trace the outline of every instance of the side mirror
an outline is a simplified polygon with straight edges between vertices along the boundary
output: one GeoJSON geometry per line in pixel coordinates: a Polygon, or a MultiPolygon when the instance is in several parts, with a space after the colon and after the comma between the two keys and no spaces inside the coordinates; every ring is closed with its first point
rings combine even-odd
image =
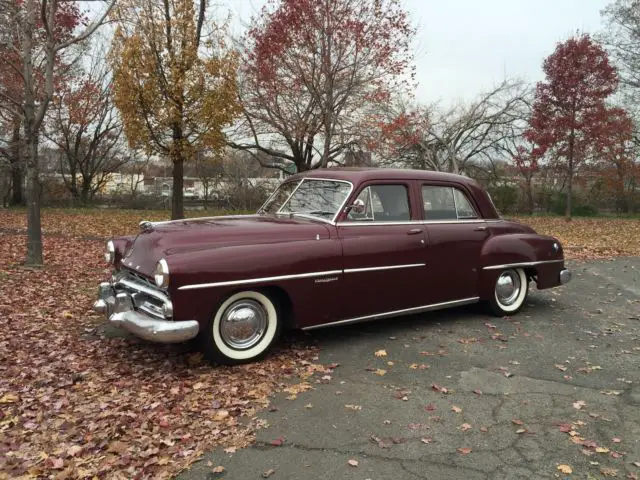
{"type": "Polygon", "coordinates": [[[359,198],[354,201],[352,205],[348,206],[349,210],[353,210],[356,213],[361,214],[365,212],[365,203],[361,198],[360,200],[359,198]]]}

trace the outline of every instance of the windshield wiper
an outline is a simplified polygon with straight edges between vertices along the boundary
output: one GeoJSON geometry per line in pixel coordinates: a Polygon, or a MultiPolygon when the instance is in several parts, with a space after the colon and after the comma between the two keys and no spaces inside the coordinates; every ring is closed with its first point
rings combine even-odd
{"type": "Polygon", "coordinates": [[[312,215],[329,215],[333,216],[334,214],[334,212],[321,210],[313,210],[315,211],[305,212],[300,212],[302,213],[312,215]]]}

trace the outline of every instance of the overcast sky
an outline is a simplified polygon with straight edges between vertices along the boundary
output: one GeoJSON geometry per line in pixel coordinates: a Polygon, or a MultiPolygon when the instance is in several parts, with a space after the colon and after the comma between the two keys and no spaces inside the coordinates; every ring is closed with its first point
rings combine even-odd
{"type": "MultiPolygon", "coordinates": [[[[595,33],[601,28],[600,11],[613,0],[402,0],[417,28],[415,60],[418,83],[417,99],[422,102],[441,101],[445,104],[471,98],[498,83],[506,76],[536,81],[542,78],[541,67],[543,59],[553,51],[557,42],[564,40],[577,31],[595,33]]],[[[264,0],[227,0],[235,18],[234,31],[238,34],[242,27],[264,5],[264,0]]]]}

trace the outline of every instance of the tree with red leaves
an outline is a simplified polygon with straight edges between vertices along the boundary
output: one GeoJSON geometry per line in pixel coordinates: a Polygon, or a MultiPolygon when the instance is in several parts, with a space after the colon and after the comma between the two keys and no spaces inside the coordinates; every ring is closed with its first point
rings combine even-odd
{"type": "Polygon", "coordinates": [[[596,167],[601,174],[608,188],[614,193],[616,204],[616,210],[625,213],[629,211],[634,191],[640,184],[640,167],[637,163],[638,149],[633,140],[634,125],[629,115],[623,108],[610,108],[607,112],[608,116],[601,126],[604,132],[596,136],[599,140],[595,146],[598,160],[596,167]],[[604,137],[606,141],[600,141],[604,137]]]}
{"type": "Polygon", "coordinates": [[[525,138],[536,146],[540,155],[548,155],[555,159],[557,169],[566,175],[566,220],[571,221],[571,210],[572,190],[574,178],[588,158],[596,152],[596,147],[601,149],[616,141],[614,136],[615,122],[609,122],[611,111],[604,102],[616,91],[618,84],[617,70],[610,64],[607,52],[588,35],[582,35],[558,44],[554,52],[544,61],[543,68],[546,79],[536,85],[536,94],[529,128],[525,133],[525,138]]]}
{"type": "Polygon", "coordinates": [[[281,0],[269,4],[254,21],[247,35],[245,57],[241,71],[240,99],[244,110],[244,119],[230,146],[251,152],[261,162],[259,152],[293,163],[299,171],[325,166],[340,159],[346,152],[363,150],[359,135],[368,107],[387,100],[391,92],[396,91],[411,79],[411,42],[415,32],[398,0],[281,0]]]}
{"type": "Polygon", "coordinates": [[[38,145],[41,129],[49,104],[53,98],[60,75],[61,58],[70,47],[87,39],[103,22],[116,0],[110,0],[103,12],[99,13],[94,21],[75,36],[73,31],[85,22],[76,2],[66,2],[59,0],[0,0],[1,19],[0,34],[2,46],[0,70],[6,73],[13,81],[3,80],[0,84],[0,108],[19,118],[22,127],[25,150],[28,207],[27,220],[27,265],[41,265],[43,260],[40,203],[41,190],[38,145]]]}

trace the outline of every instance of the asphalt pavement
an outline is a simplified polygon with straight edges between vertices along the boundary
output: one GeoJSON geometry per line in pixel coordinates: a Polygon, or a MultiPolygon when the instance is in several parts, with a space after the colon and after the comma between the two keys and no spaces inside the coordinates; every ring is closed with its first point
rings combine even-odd
{"type": "Polygon", "coordinates": [[[489,480],[532,478],[640,478],[640,257],[569,264],[574,273],[572,283],[557,289],[537,291],[533,285],[526,307],[515,317],[492,318],[476,306],[309,332],[305,338],[320,345],[319,363],[334,366],[331,375],[318,375],[310,380],[313,389],[293,395],[285,392],[274,397],[270,409],[257,415],[265,427],[258,430],[255,445],[229,454],[222,449],[209,452],[179,479],[370,479],[489,480]],[[224,466],[224,472],[213,473],[214,466],[224,466]]]}

